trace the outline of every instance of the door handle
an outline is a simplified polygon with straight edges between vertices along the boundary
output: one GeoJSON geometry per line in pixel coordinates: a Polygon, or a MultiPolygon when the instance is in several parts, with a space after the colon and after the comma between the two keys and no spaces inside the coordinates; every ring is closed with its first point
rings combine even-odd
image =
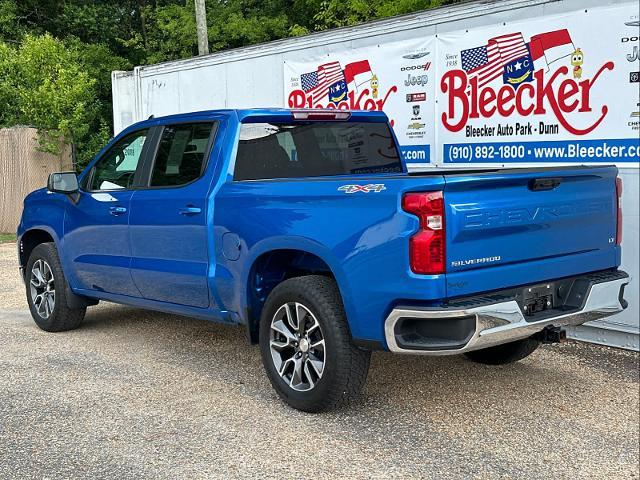
{"type": "Polygon", "coordinates": [[[114,206],[109,208],[109,213],[114,216],[118,216],[126,213],[127,212],[127,208],[126,207],[118,206],[114,206]]]}
{"type": "Polygon", "coordinates": [[[180,208],[177,212],[181,215],[187,216],[196,215],[202,212],[201,208],[193,206],[185,206],[187,207],[180,208]]]}

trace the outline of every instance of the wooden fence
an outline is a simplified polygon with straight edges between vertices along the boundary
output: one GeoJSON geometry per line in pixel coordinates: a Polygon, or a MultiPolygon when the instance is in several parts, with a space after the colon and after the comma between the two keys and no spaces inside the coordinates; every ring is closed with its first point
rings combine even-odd
{"type": "Polygon", "coordinates": [[[68,171],[72,169],[71,158],[71,148],[64,146],[58,156],[38,151],[37,129],[26,127],[13,127],[15,128],[0,129],[0,232],[15,232],[22,212],[24,197],[33,190],[46,186],[48,175],[53,172],[62,171],[68,171]]]}

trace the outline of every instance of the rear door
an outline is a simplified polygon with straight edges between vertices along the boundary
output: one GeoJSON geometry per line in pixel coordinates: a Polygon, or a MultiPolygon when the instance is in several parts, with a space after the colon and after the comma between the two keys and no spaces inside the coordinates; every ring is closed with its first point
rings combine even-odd
{"type": "Polygon", "coordinates": [[[616,167],[579,168],[524,170],[517,172],[447,175],[445,191],[447,250],[447,273],[448,295],[452,296],[492,290],[610,268],[619,264],[620,249],[616,242],[616,226],[617,200],[615,182],[617,171],[616,167]]]}
{"type": "Polygon", "coordinates": [[[219,122],[209,121],[163,125],[155,155],[150,157],[151,161],[145,169],[147,177],[146,187],[137,190],[131,200],[131,212],[129,220],[132,255],[131,274],[137,287],[145,298],[152,300],[197,307],[209,306],[208,267],[209,261],[207,219],[207,199],[212,175],[204,175],[209,165],[209,156],[219,122]]]}

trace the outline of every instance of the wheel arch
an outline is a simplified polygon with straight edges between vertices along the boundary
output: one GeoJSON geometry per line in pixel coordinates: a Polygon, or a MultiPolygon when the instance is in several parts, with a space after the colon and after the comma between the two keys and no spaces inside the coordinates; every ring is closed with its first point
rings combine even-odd
{"type": "Polygon", "coordinates": [[[39,244],[52,242],[58,249],[58,243],[56,233],[46,227],[39,226],[37,227],[33,227],[22,233],[18,239],[18,251],[20,267],[24,269],[26,266],[30,256],[33,251],[39,244]]]}
{"type": "Polygon", "coordinates": [[[330,253],[317,244],[301,242],[273,245],[269,248],[256,249],[245,275],[244,309],[243,313],[249,339],[253,344],[258,342],[258,329],[261,313],[266,299],[275,286],[287,279],[306,275],[315,274],[325,275],[332,278],[338,286],[345,310],[349,311],[346,304],[346,283],[342,269],[336,267],[336,263],[330,253]]]}

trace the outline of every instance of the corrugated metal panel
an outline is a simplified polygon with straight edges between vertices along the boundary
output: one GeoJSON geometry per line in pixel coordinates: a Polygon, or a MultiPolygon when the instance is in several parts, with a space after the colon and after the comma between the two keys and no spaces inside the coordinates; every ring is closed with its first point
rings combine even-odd
{"type": "Polygon", "coordinates": [[[592,323],[569,328],[567,333],[570,338],[592,343],[638,351],[640,350],[640,338],[636,330],[628,329],[623,326],[615,326],[607,323],[593,322],[592,323]]]}
{"type": "Polygon", "coordinates": [[[135,85],[136,79],[134,72],[128,72],[116,71],[112,73],[112,95],[114,118],[114,131],[119,132],[127,126],[137,121],[137,116],[134,116],[137,111],[135,107],[136,98],[137,98],[135,85]]]}

